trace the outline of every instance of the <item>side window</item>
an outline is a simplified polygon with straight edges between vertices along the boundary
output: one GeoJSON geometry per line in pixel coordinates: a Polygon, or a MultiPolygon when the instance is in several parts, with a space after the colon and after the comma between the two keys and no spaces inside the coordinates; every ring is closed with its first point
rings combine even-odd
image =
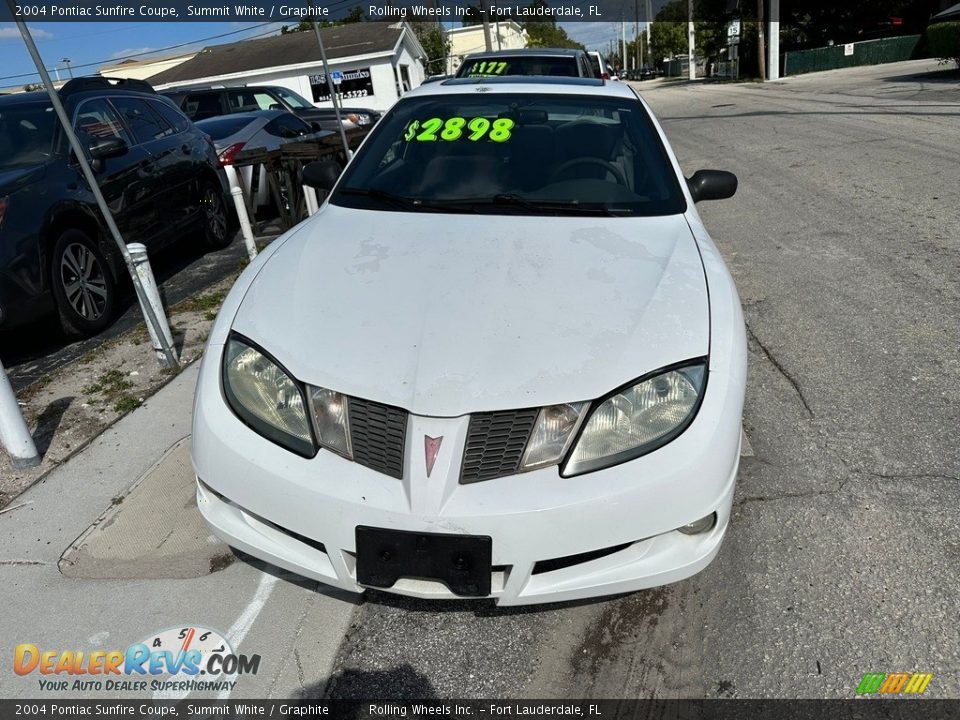
{"type": "Polygon", "coordinates": [[[291,139],[300,137],[311,132],[311,128],[304,122],[298,118],[292,115],[283,115],[268,123],[264,128],[269,134],[286,139],[291,139]]]}
{"type": "Polygon", "coordinates": [[[137,98],[127,97],[112,98],[112,103],[117,110],[136,139],[137,144],[149,142],[173,134],[175,129],[150,108],[146,101],[137,98]]]}
{"type": "Polygon", "coordinates": [[[183,132],[189,128],[191,124],[189,120],[179,111],[169,103],[159,100],[150,100],[149,105],[170,125],[171,125],[176,133],[183,132]]]}
{"type": "Polygon", "coordinates": [[[94,139],[121,139],[129,145],[134,145],[114,109],[103,97],[83,102],[77,109],[75,123],[75,129],[80,135],[82,141],[89,142],[94,139]]]}
{"type": "Polygon", "coordinates": [[[182,109],[191,120],[196,121],[212,117],[220,116],[224,113],[219,92],[202,92],[188,94],[181,105],[182,109]]]}
{"type": "Polygon", "coordinates": [[[264,91],[255,91],[247,89],[237,89],[235,90],[228,90],[227,94],[230,112],[243,112],[265,110],[283,110],[285,107],[282,102],[271,94],[264,91]]]}

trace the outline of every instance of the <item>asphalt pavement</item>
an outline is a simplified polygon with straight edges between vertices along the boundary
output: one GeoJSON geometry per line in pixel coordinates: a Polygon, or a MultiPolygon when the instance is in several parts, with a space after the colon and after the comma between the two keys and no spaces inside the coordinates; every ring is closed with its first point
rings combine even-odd
{"type": "MultiPolygon", "coordinates": [[[[960,78],[944,75],[935,62],[919,61],[790,78],[772,84],[637,84],[660,118],[687,174],[703,167],[736,171],[741,186],[735,199],[699,207],[737,282],[749,328],[750,369],[744,425],[755,455],[743,458],[730,531],[717,559],[701,574],[672,586],[600,601],[542,607],[499,609],[483,602],[423,602],[370,592],[359,602],[242,558],[207,576],[185,579],[73,579],[57,572],[60,554],[188,432],[193,368],[24,495],[32,504],[0,515],[0,565],[7,581],[0,588],[2,636],[59,648],[121,646],[154,630],[190,622],[225,630],[243,651],[263,653],[264,673],[238,686],[237,696],[426,697],[851,697],[864,672],[933,672],[927,697],[960,697],[960,546],[960,442],[960,252],[960,208],[956,201],[960,116],[960,78]]],[[[35,681],[0,674],[0,695],[25,697],[36,693],[35,681]]]]}

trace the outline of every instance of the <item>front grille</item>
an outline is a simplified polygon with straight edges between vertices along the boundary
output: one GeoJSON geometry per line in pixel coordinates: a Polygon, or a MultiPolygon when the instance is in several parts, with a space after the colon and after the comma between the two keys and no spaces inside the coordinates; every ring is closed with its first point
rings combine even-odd
{"type": "Polygon", "coordinates": [[[475,414],[471,416],[461,471],[460,484],[472,483],[515,474],[518,470],[524,451],[540,409],[534,409],[475,414]]]}
{"type": "Polygon", "coordinates": [[[371,469],[399,479],[403,474],[403,467],[405,436],[407,424],[407,413],[402,409],[352,397],[349,400],[349,421],[354,461],[371,469]]]}

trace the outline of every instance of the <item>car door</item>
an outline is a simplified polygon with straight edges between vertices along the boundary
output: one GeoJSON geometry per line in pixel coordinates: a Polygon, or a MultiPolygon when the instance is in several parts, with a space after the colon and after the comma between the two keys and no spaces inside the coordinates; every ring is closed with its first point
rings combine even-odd
{"type": "Polygon", "coordinates": [[[189,222],[199,207],[201,186],[201,179],[207,176],[204,171],[209,169],[205,145],[202,134],[197,131],[189,120],[171,104],[162,99],[146,99],[148,106],[172,128],[173,150],[169,158],[168,176],[173,187],[171,198],[171,209],[177,219],[189,222]]]}
{"type": "MultiPolygon", "coordinates": [[[[116,111],[104,97],[83,100],[73,112],[74,127],[82,145],[87,146],[94,140],[114,138],[122,140],[128,145],[127,153],[95,162],[98,184],[126,242],[144,242],[156,233],[159,222],[158,210],[154,202],[156,194],[156,179],[149,154],[128,131],[116,111]]],[[[70,185],[78,189],[87,185],[75,160],[71,164],[76,172],[76,181],[70,185]]]]}
{"type": "Polygon", "coordinates": [[[132,96],[113,96],[111,102],[138,144],[148,153],[149,160],[144,169],[154,174],[154,202],[161,220],[155,233],[145,244],[157,246],[165,241],[189,219],[184,211],[187,201],[190,165],[182,161],[181,142],[173,128],[156,112],[151,109],[145,99],[132,96]]]}

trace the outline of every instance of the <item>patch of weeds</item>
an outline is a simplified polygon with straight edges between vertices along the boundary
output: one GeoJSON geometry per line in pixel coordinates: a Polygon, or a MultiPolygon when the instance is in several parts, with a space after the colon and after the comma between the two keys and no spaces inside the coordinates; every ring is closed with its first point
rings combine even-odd
{"type": "Polygon", "coordinates": [[[84,387],[83,392],[88,395],[87,402],[91,405],[96,405],[101,402],[112,403],[115,411],[124,413],[136,408],[141,401],[125,392],[134,386],[125,373],[118,369],[112,369],[102,374],[95,382],[84,387]]]}
{"type": "Polygon", "coordinates": [[[214,291],[189,298],[174,308],[178,311],[197,312],[214,312],[219,308],[227,294],[228,290],[224,289],[214,291]]]}
{"type": "Polygon", "coordinates": [[[217,318],[217,313],[214,311],[209,311],[204,314],[204,319],[208,321],[213,321],[217,318]]]}
{"type": "Polygon", "coordinates": [[[134,410],[142,404],[141,399],[130,395],[124,395],[114,403],[113,408],[115,411],[121,414],[125,414],[134,410]]]}
{"type": "Polygon", "coordinates": [[[112,498],[111,503],[113,505],[118,505],[122,504],[124,500],[123,496],[118,495],[112,498]]]}

